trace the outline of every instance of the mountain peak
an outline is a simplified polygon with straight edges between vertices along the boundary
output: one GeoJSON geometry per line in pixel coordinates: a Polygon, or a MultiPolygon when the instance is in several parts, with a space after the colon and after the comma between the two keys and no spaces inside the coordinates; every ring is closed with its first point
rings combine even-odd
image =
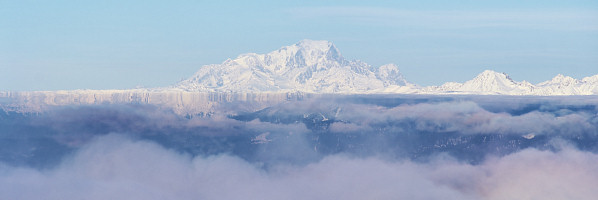
{"type": "Polygon", "coordinates": [[[552,85],[557,85],[566,86],[578,84],[579,82],[578,80],[573,78],[569,76],[561,75],[563,74],[559,74],[553,78],[551,78],[553,79],[537,84],[541,86],[552,85]]]}
{"type": "Polygon", "coordinates": [[[363,62],[345,60],[332,42],[321,40],[303,40],[289,46],[284,46],[279,49],[266,54],[257,54],[253,53],[243,54],[235,59],[226,61],[221,64],[204,66],[192,77],[179,83],[176,87],[190,91],[218,91],[241,92],[286,91],[299,91],[319,93],[358,93],[369,92],[374,90],[381,91],[391,87],[395,89],[405,86],[409,87],[413,86],[405,80],[395,65],[386,65],[376,69],[363,62]]]}
{"type": "Polygon", "coordinates": [[[314,40],[304,39],[295,44],[297,46],[301,48],[301,49],[310,50],[315,50],[326,51],[330,49],[330,48],[335,46],[334,45],[332,42],[324,40],[314,40]]]}
{"type": "Polygon", "coordinates": [[[384,85],[386,86],[393,85],[405,86],[411,84],[409,83],[408,83],[400,72],[398,67],[394,64],[388,64],[381,66],[376,70],[376,74],[377,78],[384,81],[384,85]]]}
{"type": "Polygon", "coordinates": [[[553,78],[552,81],[555,82],[571,82],[577,80],[569,76],[561,75],[563,74],[559,74],[553,78]]]}
{"type": "Polygon", "coordinates": [[[512,80],[508,75],[508,74],[502,72],[498,72],[491,70],[486,70],[476,76],[476,79],[497,79],[503,79],[512,80]]]}
{"type": "Polygon", "coordinates": [[[452,83],[441,86],[441,90],[453,91],[470,92],[476,92],[492,94],[499,93],[506,91],[520,90],[530,86],[513,81],[506,73],[502,73],[490,70],[485,70],[473,79],[466,82],[462,84],[458,83],[452,83]]]}
{"type": "Polygon", "coordinates": [[[579,80],[559,74],[551,80],[535,85],[525,81],[519,82],[512,80],[507,74],[490,70],[485,70],[472,79],[463,83],[450,82],[439,86],[433,86],[422,88],[406,81],[397,66],[393,64],[374,67],[358,60],[346,61],[332,42],[321,40],[303,40],[296,43],[265,54],[247,53],[219,64],[207,65],[202,67],[190,78],[180,82],[173,87],[186,91],[229,92],[294,92],[298,91],[312,93],[385,93],[468,94],[547,95],[598,94],[598,75],[579,80]]]}
{"type": "Polygon", "coordinates": [[[314,40],[304,39],[292,46],[297,47],[297,52],[300,52],[302,55],[312,57],[319,57],[324,56],[328,60],[338,61],[342,61],[342,57],[340,52],[332,42],[324,40],[314,40]]]}
{"type": "Polygon", "coordinates": [[[586,77],[582,79],[583,82],[591,84],[598,84],[598,73],[597,75],[586,77]]]}
{"type": "Polygon", "coordinates": [[[481,73],[477,75],[474,79],[473,79],[468,82],[475,82],[478,84],[486,85],[499,84],[505,84],[509,85],[515,83],[515,81],[510,78],[509,75],[503,72],[498,72],[491,70],[486,70],[481,73]]]}

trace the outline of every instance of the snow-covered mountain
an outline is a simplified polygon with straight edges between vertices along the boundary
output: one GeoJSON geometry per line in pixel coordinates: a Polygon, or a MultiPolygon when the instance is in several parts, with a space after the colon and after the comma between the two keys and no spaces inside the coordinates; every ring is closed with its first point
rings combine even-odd
{"type": "Polygon", "coordinates": [[[311,93],[371,93],[382,92],[389,89],[401,89],[406,91],[416,87],[404,78],[395,64],[389,64],[376,68],[360,61],[350,61],[343,58],[340,52],[331,42],[325,41],[303,40],[296,44],[284,47],[266,54],[257,54],[253,53],[243,54],[234,59],[229,59],[221,64],[202,66],[197,73],[190,78],[180,82],[174,87],[186,91],[217,92],[293,92],[297,91],[311,93]]]}
{"type": "Polygon", "coordinates": [[[406,81],[396,65],[389,64],[378,67],[373,67],[363,62],[356,60],[349,61],[342,57],[339,50],[330,42],[326,41],[303,40],[296,44],[265,54],[248,53],[226,61],[221,64],[202,66],[195,75],[171,87],[123,90],[89,90],[14,92],[0,91],[0,110],[39,111],[51,106],[115,103],[151,104],[171,108],[178,113],[209,114],[219,106],[232,102],[238,107],[244,107],[237,102],[247,102],[246,109],[262,108],[270,103],[291,100],[299,100],[314,95],[333,93],[352,94],[428,94],[439,95],[462,94],[485,95],[538,95],[542,96],[565,95],[598,95],[598,75],[577,79],[559,74],[551,80],[535,84],[524,81],[519,82],[512,79],[506,74],[487,70],[470,80],[463,83],[449,82],[439,86],[420,87],[406,81]]]}
{"type": "Polygon", "coordinates": [[[535,85],[525,81],[518,82],[513,80],[505,73],[501,73],[490,70],[486,70],[473,79],[463,83],[449,82],[439,86],[434,86],[423,88],[417,93],[438,94],[481,94],[490,95],[494,94],[503,95],[539,95],[543,96],[562,95],[598,95],[598,75],[588,77],[578,80],[571,77],[559,74],[552,79],[535,85]]]}
{"type": "Polygon", "coordinates": [[[593,76],[584,78],[580,80],[575,79],[571,77],[559,74],[551,80],[540,83],[537,86],[537,90],[536,94],[541,95],[587,95],[598,94],[598,75],[593,76]]]}
{"type": "Polygon", "coordinates": [[[435,92],[458,93],[468,93],[491,94],[524,94],[532,90],[534,86],[530,83],[525,81],[521,82],[517,82],[513,80],[505,73],[501,73],[490,70],[486,70],[471,80],[467,81],[464,83],[448,82],[440,86],[429,87],[424,90],[434,93],[435,92]]]}
{"type": "Polygon", "coordinates": [[[518,82],[510,78],[507,74],[486,70],[471,80],[461,83],[449,82],[439,86],[420,87],[406,81],[396,65],[390,64],[374,67],[357,60],[349,61],[342,57],[339,50],[329,41],[320,41],[304,40],[296,44],[265,54],[250,53],[241,55],[234,59],[229,59],[221,64],[209,65],[200,68],[198,72],[190,78],[170,87],[122,90],[87,90],[16,92],[0,91],[0,110],[11,110],[25,112],[39,112],[55,106],[67,105],[112,104],[149,104],[168,108],[182,115],[209,116],[221,107],[233,106],[239,110],[255,111],[280,102],[297,100],[330,93],[353,94],[424,94],[441,95],[462,94],[485,95],[538,95],[543,96],[566,95],[598,95],[598,75],[587,77],[580,80],[559,74],[551,80],[539,83],[535,85],[525,81],[518,82]]]}
{"type": "Polygon", "coordinates": [[[296,92],[315,93],[382,93],[437,94],[532,95],[598,95],[598,75],[579,80],[566,76],[558,75],[551,80],[535,85],[526,81],[519,82],[511,79],[507,74],[486,70],[471,80],[461,83],[449,82],[440,86],[420,87],[407,81],[400,72],[397,66],[393,64],[389,64],[378,67],[374,67],[358,60],[346,60],[332,42],[324,41],[304,40],[293,45],[283,47],[275,51],[265,54],[247,53],[219,64],[203,66],[191,77],[176,84],[173,89],[190,92],[264,93],[296,92]]]}

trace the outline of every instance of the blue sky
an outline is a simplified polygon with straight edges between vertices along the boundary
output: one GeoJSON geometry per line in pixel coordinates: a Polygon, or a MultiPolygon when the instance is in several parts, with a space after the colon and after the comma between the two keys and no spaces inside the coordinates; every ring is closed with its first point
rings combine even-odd
{"type": "Polygon", "coordinates": [[[238,1],[54,1],[0,0],[0,90],[116,89],[133,88],[137,86],[153,87],[170,85],[190,76],[203,65],[214,64],[247,52],[266,53],[297,42],[302,39],[328,40],[334,42],[346,58],[361,60],[375,66],[390,63],[396,63],[408,80],[420,85],[437,85],[447,81],[464,82],[486,69],[505,72],[518,81],[525,80],[535,83],[549,79],[560,73],[577,78],[598,74],[598,1],[582,0],[556,1],[397,1],[238,1]]]}

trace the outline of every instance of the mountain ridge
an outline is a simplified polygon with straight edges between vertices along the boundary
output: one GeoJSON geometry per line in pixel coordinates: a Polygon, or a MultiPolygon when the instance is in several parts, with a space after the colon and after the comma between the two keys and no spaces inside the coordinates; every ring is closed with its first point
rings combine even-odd
{"type": "Polygon", "coordinates": [[[439,86],[430,86],[422,89],[420,92],[430,94],[479,94],[490,95],[494,94],[499,95],[534,95],[543,96],[566,95],[598,95],[598,75],[587,77],[580,80],[559,74],[550,80],[539,83],[535,85],[524,80],[520,82],[513,80],[505,73],[496,72],[491,70],[486,70],[470,80],[463,83],[449,82],[439,86]]]}
{"type": "Polygon", "coordinates": [[[172,89],[191,92],[287,92],[324,93],[347,93],[352,94],[385,93],[424,94],[453,94],[514,95],[539,95],[543,96],[558,95],[598,95],[598,75],[587,77],[580,80],[560,74],[549,80],[534,85],[526,81],[516,81],[510,78],[508,74],[489,70],[485,70],[472,79],[462,83],[448,82],[438,86],[422,87],[407,81],[395,64],[390,64],[374,67],[364,62],[357,60],[348,60],[343,57],[340,51],[332,42],[320,40],[302,40],[295,44],[282,47],[266,54],[248,53],[242,54],[233,59],[228,59],[222,63],[203,66],[191,77],[176,84],[172,89]]]}
{"type": "Polygon", "coordinates": [[[290,92],[296,91],[314,93],[362,93],[374,90],[384,90],[390,86],[397,87],[416,87],[407,81],[400,72],[397,66],[393,64],[388,64],[377,68],[357,60],[346,60],[332,43],[327,41],[303,40],[293,45],[282,47],[277,50],[264,54],[249,53],[241,55],[234,59],[229,59],[222,63],[204,66],[190,78],[180,82],[173,87],[187,91],[222,92],[269,92],[273,91],[290,92]]]}
{"type": "MultiPolygon", "coordinates": [[[[460,94],[483,95],[530,95],[543,96],[566,95],[598,95],[598,74],[578,79],[560,74],[549,80],[535,84],[525,81],[516,81],[510,78],[508,74],[491,70],[485,70],[470,80],[461,83],[453,82],[448,82],[438,86],[432,86],[422,87],[408,81],[403,75],[397,65],[391,63],[377,67],[372,66],[359,60],[348,60],[343,57],[340,50],[330,41],[303,40],[295,44],[286,46],[265,54],[249,53],[242,54],[233,59],[228,59],[220,64],[204,65],[191,77],[171,86],[156,88],[142,88],[126,90],[98,90],[44,91],[44,93],[69,94],[101,94],[112,93],[117,96],[124,92],[143,93],[177,92],[226,93],[294,93],[333,94],[420,94],[443,95],[460,94]]],[[[0,91],[0,97],[6,97],[15,92],[0,91]]]]}

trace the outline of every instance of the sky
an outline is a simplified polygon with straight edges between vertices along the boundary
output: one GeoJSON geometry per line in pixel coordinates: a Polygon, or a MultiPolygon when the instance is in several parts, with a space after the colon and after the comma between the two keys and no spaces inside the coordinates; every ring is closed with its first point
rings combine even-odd
{"type": "Polygon", "coordinates": [[[345,58],[361,60],[374,66],[392,63],[397,64],[407,80],[422,86],[439,85],[448,81],[464,82],[486,69],[507,73],[516,81],[526,80],[535,83],[547,80],[559,74],[580,78],[598,74],[598,1],[588,0],[558,1],[554,0],[456,1],[287,1],[60,1],[0,0],[0,91],[91,89],[118,89],[167,86],[189,77],[203,65],[219,63],[247,52],[266,53],[305,39],[326,40],[333,42],[345,58]]]}

